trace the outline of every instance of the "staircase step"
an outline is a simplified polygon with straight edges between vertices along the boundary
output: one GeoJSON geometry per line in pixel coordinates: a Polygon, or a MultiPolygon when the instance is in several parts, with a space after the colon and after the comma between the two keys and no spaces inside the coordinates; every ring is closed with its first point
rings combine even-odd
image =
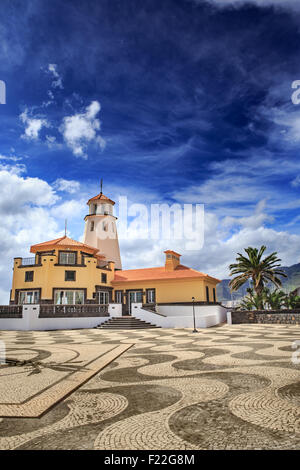
{"type": "Polygon", "coordinates": [[[113,317],[109,319],[103,323],[97,326],[96,328],[103,329],[139,329],[144,329],[161,328],[158,326],[131,316],[127,316],[125,317],[113,317]]]}

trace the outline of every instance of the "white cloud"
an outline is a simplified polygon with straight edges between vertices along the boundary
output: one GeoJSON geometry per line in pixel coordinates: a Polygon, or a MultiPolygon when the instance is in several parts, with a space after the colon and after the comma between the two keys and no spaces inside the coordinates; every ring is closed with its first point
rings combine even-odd
{"type": "Polygon", "coordinates": [[[57,71],[57,64],[48,64],[48,71],[53,75],[55,79],[52,83],[52,87],[54,88],[58,88],[63,89],[62,79],[58,72],[57,71]]]}
{"type": "Polygon", "coordinates": [[[38,178],[24,178],[12,169],[0,169],[0,237],[1,241],[0,250],[0,304],[7,304],[9,300],[9,292],[11,285],[13,258],[17,256],[30,257],[29,249],[32,244],[55,238],[63,234],[58,230],[58,225],[56,220],[51,214],[48,206],[52,206],[59,201],[52,188],[44,181],[38,178]]]}
{"type": "Polygon", "coordinates": [[[43,118],[34,118],[29,116],[28,113],[28,109],[26,109],[22,114],[21,112],[20,118],[23,123],[25,126],[25,131],[23,135],[20,137],[30,140],[38,140],[39,136],[39,133],[43,127],[49,127],[49,124],[47,120],[43,118]]]}
{"type": "Polygon", "coordinates": [[[17,164],[13,165],[9,164],[1,164],[0,162],[0,171],[7,171],[13,174],[20,175],[26,172],[26,166],[23,164],[17,164]]]}
{"type": "MultiPolygon", "coordinates": [[[[55,205],[51,211],[51,214],[55,217],[62,219],[66,219],[69,220],[77,218],[78,219],[83,220],[84,215],[86,215],[86,201],[80,200],[72,200],[66,201],[59,205],[55,205]]],[[[84,225],[82,221],[82,230],[83,232],[84,225]]]]}
{"type": "Polygon", "coordinates": [[[18,157],[13,155],[14,156],[10,156],[0,155],[0,160],[11,161],[15,162],[23,160],[22,159],[22,157],[18,157]]]}
{"type": "Polygon", "coordinates": [[[181,262],[185,265],[192,267],[221,279],[229,277],[229,265],[236,259],[236,254],[248,246],[259,247],[265,243],[269,252],[277,251],[283,265],[290,265],[300,262],[300,252],[297,258],[297,248],[300,243],[300,236],[283,231],[277,231],[264,225],[265,219],[263,211],[263,202],[246,219],[234,220],[226,226],[222,225],[220,218],[215,214],[205,212],[205,236],[203,248],[196,251],[184,250],[185,240],[120,240],[123,269],[129,269],[164,265],[165,257],[163,251],[168,248],[182,254],[181,262]],[[261,218],[256,223],[255,218],[261,218]],[[241,227],[236,227],[237,221],[241,227]],[[235,227],[234,233],[231,231],[235,227]]]}
{"type": "Polygon", "coordinates": [[[292,186],[295,187],[299,187],[300,185],[300,175],[297,175],[296,178],[293,179],[291,183],[292,186]]]}
{"type": "Polygon", "coordinates": [[[14,171],[14,168],[6,169],[0,168],[0,211],[5,212],[8,214],[14,214],[23,212],[24,208],[24,204],[31,206],[31,205],[42,206],[51,206],[57,202],[58,198],[51,187],[47,182],[38,178],[22,177],[18,172],[14,171]]]}
{"type": "Polygon", "coordinates": [[[292,186],[285,188],[284,199],[275,181],[283,178],[292,182],[300,171],[300,159],[288,158],[284,155],[275,156],[270,153],[260,153],[256,151],[253,155],[238,160],[234,159],[228,159],[221,162],[213,162],[209,165],[207,173],[208,177],[204,181],[173,193],[173,198],[186,203],[204,203],[210,209],[223,215],[226,208],[226,216],[248,216],[249,210],[253,210],[258,202],[266,199],[272,212],[284,209],[290,209],[299,207],[299,198],[292,186]]]}
{"type": "Polygon", "coordinates": [[[69,193],[71,194],[78,193],[78,192],[80,189],[80,184],[78,181],[72,180],[67,180],[62,178],[58,178],[53,184],[53,186],[56,190],[69,193]]]}
{"type": "Polygon", "coordinates": [[[86,109],[84,113],[80,113],[65,117],[61,126],[60,130],[68,147],[72,149],[73,154],[78,157],[87,158],[86,150],[88,145],[92,143],[96,144],[99,148],[104,149],[105,145],[105,141],[98,133],[101,128],[100,121],[96,117],[101,108],[99,101],[93,101],[86,109]]]}
{"type": "MultiPolygon", "coordinates": [[[[252,4],[258,7],[271,7],[290,8],[298,10],[300,9],[299,0],[205,0],[205,1],[213,4],[219,7],[225,8],[231,7],[235,7],[240,8],[246,5],[250,5],[252,4]]],[[[193,0],[194,2],[199,4],[204,2],[202,0],[193,0]]]]}

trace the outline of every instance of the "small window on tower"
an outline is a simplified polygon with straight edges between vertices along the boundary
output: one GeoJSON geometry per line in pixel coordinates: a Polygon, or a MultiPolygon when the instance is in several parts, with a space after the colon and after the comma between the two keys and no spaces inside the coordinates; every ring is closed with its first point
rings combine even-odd
{"type": "Polygon", "coordinates": [[[107,274],[105,273],[101,273],[101,283],[107,283],[107,274]]]}
{"type": "Polygon", "coordinates": [[[91,221],[90,230],[90,231],[94,231],[94,221],[91,221]]]}

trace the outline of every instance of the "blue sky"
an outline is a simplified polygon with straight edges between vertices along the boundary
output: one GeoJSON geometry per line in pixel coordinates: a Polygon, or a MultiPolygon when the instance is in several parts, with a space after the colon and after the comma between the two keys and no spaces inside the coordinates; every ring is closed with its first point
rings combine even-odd
{"type": "Polygon", "coordinates": [[[30,245],[62,234],[67,216],[69,236],[81,239],[87,199],[98,192],[100,178],[104,178],[104,192],[114,198],[126,194],[130,201],[142,203],[205,203],[205,240],[203,249],[186,253],[179,241],[121,240],[123,264],[125,268],[159,265],[163,262],[162,249],[170,248],[183,253],[183,263],[224,278],[236,252],[249,245],[258,246],[265,243],[270,250],[277,250],[286,266],[300,261],[300,159],[300,107],[291,103],[292,82],[300,79],[300,3],[292,0],[161,0],[127,1],[27,0],[1,0],[0,41],[0,77],[7,85],[7,103],[0,106],[0,205],[1,227],[0,301],[6,300],[10,282],[12,257],[27,255],[30,245]]]}

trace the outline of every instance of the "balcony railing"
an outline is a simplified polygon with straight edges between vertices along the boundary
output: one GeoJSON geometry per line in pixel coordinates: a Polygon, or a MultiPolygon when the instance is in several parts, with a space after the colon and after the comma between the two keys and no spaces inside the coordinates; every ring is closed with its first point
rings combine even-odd
{"type": "Polygon", "coordinates": [[[8,318],[13,317],[11,318],[16,317],[21,318],[22,316],[22,306],[20,305],[0,305],[0,319],[1,317],[3,318],[7,317],[8,318]]]}
{"type": "Polygon", "coordinates": [[[26,266],[35,265],[35,257],[31,257],[27,258],[22,258],[22,266],[26,266]]]}
{"type": "Polygon", "coordinates": [[[39,316],[44,318],[49,317],[94,317],[109,316],[108,309],[108,305],[92,304],[77,304],[73,305],[69,304],[63,305],[54,305],[40,304],[40,312],[39,316]]]}

